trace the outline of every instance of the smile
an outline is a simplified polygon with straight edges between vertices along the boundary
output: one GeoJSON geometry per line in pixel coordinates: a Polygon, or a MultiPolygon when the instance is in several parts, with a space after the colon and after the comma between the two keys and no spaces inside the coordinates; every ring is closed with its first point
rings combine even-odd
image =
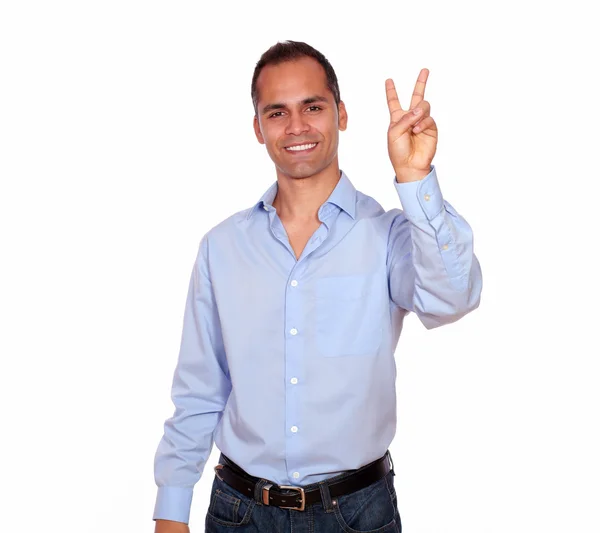
{"type": "Polygon", "coordinates": [[[291,152],[299,152],[306,153],[311,151],[316,147],[318,143],[311,143],[309,144],[305,144],[288,147],[285,148],[286,151],[291,152]]]}

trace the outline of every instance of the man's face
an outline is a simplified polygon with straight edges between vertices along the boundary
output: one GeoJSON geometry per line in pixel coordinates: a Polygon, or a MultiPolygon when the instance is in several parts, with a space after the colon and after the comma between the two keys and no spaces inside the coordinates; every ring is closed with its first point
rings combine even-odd
{"type": "Polygon", "coordinates": [[[339,113],[333,95],[327,87],[325,70],[314,58],[304,57],[300,59],[264,67],[257,80],[258,99],[257,114],[254,119],[254,129],[259,142],[266,145],[267,152],[277,168],[278,174],[283,174],[292,178],[305,178],[315,175],[333,164],[337,165],[337,155],[339,130],[346,130],[347,116],[344,103],[340,102],[339,113]],[[287,147],[313,143],[317,145],[306,150],[292,151],[287,147]]]}

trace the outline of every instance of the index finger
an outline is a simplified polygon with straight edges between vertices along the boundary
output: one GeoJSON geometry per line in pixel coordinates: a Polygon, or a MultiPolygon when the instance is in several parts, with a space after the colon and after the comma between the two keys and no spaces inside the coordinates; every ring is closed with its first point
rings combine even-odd
{"type": "Polygon", "coordinates": [[[386,89],[387,101],[391,118],[393,118],[393,113],[399,110],[402,110],[393,80],[390,78],[388,78],[385,83],[386,89]]]}
{"type": "Polygon", "coordinates": [[[423,68],[420,72],[415,87],[412,97],[410,107],[411,110],[419,104],[424,98],[425,88],[429,73],[429,69],[423,68]]]}

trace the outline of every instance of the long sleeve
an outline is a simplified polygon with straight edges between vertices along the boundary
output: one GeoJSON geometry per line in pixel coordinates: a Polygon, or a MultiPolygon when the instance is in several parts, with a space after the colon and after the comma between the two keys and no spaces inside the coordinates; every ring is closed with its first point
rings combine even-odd
{"type": "Polygon", "coordinates": [[[454,322],[479,306],[482,287],[482,270],[473,250],[473,233],[470,226],[442,196],[434,166],[431,165],[429,174],[420,180],[406,183],[398,183],[394,176],[394,185],[404,210],[393,220],[390,230],[388,245],[388,270],[391,300],[398,306],[415,313],[426,328],[430,329],[454,322]]]}
{"type": "Polygon", "coordinates": [[[171,397],[176,409],[173,416],[164,422],[164,434],[157,448],[154,465],[155,481],[158,488],[153,519],[164,519],[188,523],[194,486],[200,478],[213,446],[213,433],[221,417],[231,390],[231,384],[223,346],[220,324],[210,280],[208,264],[208,242],[206,236],[201,241],[190,279],[185,309],[179,356],[173,377],[171,397]]]}

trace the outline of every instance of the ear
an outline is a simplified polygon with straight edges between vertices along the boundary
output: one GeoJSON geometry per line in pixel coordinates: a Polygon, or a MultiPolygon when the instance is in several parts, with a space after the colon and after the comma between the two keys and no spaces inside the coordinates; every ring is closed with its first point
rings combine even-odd
{"type": "Polygon", "coordinates": [[[260,125],[258,119],[256,115],[254,115],[253,124],[254,129],[257,139],[260,144],[265,144],[265,142],[262,134],[260,129],[260,125]]]}
{"type": "Polygon", "coordinates": [[[342,131],[346,130],[347,126],[348,117],[345,105],[343,101],[340,101],[338,108],[338,127],[340,131],[342,131]]]}

